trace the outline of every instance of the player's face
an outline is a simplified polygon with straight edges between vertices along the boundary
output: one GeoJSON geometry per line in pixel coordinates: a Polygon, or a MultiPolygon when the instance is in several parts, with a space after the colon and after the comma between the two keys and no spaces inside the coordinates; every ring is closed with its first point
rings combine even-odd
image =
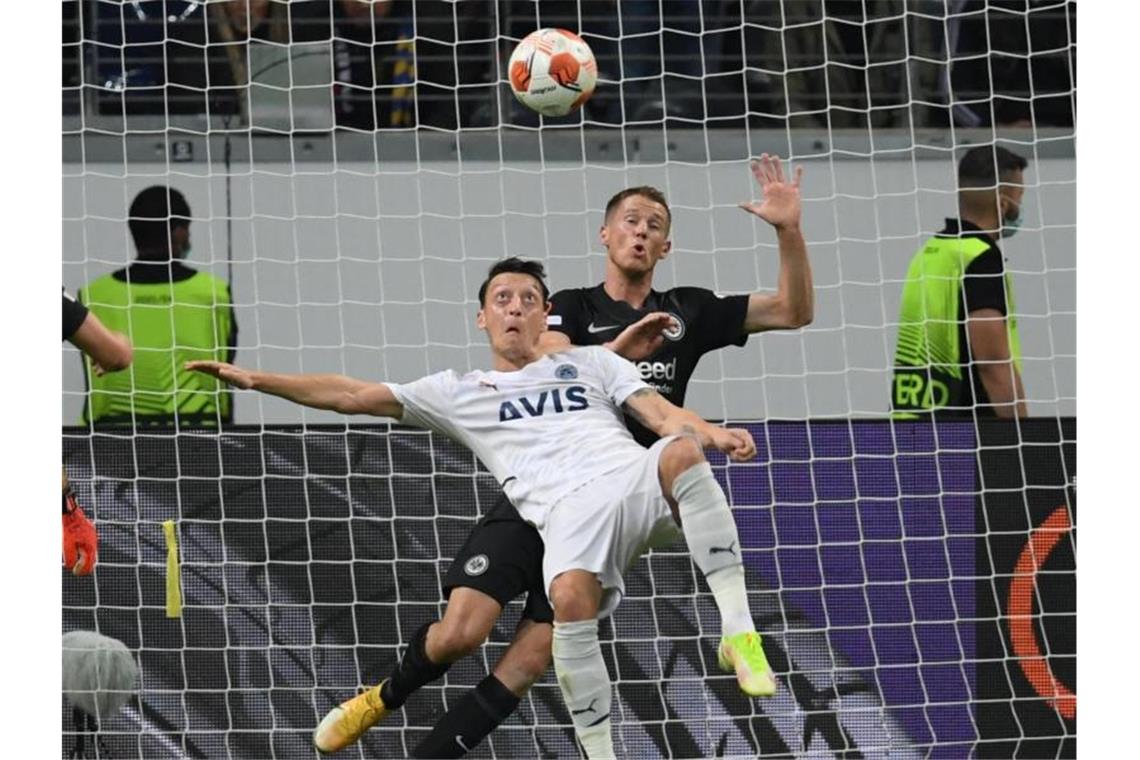
{"type": "Polygon", "coordinates": [[[484,303],[477,316],[477,326],[487,332],[493,350],[497,353],[512,353],[516,350],[534,348],[546,326],[546,320],[549,304],[544,301],[542,291],[536,279],[528,274],[508,272],[496,275],[488,285],[484,303]]]}
{"type": "Polygon", "coordinates": [[[608,252],[609,258],[620,271],[631,276],[640,276],[652,271],[658,262],[666,257],[671,248],[669,237],[669,216],[664,206],[644,196],[634,195],[626,198],[613,210],[601,229],[601,240],[608,252]]]}

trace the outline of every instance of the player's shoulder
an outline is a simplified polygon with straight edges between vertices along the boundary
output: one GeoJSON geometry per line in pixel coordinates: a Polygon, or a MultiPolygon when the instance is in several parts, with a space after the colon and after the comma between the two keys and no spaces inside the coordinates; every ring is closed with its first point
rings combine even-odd
{"type": "Polygon", "coordinates": [[[669,289],[661,293],[661,298],[665,301],[676,301],[681,303],[692,302],[702,302],[720,297],[718,294],[711,290],[700,286],[679,286],[669,289]]]}
{"type": "Polygon", "coordinates": [[[202,283],[212,290],[219,293],[228,294],[230,289],[229,283],[225,280],[209,271],[201,270],[196,270],[189,279],[195,279],[199,282],[202,283]]]}
{"type": "Polygon", "coordinates": [[[565,288],[557,291],[549,298],[555,308],[563,308],[583,305],[594,300],[595,292],[599,286],[590,286],[592,287],[570,288],[565,288]]]}
{"type": "MultiPolygon", "coordinates": [[[[429,385],[440,388],[455,387],[469,381],[468,378],[477,374],[476,372],[470,372],[462,375],[453,369],[445,369],[436,372],[427,374],[407,384],[412,384],[429,385]]],[[[475,383],[478,379],[472,377],[470,382],[475,383]]],[[[404,385],[404,383],[400,383],[397,385],[404,385]]]]}
{"type": "Polygon", "coordinates": [[[600,345],[587,345],[585,346],[578,346],[568,349],[568,353],[574,356],[586,357],[593,360],[604,359],[614,356],[612,351],[600,345]]]}
{"type": "Polygon", "coordinates": [[[991,241],[990,246],[972,260],[967,266],[966,271],[971,274],[984,273],[995,274],[1004,272],[1004,258],[1000,249],[996,244],[991,241]]]}
{"type": "Polygon", "coordinates": [[[105,286],[109,284],[114,284],[122,281],[116,279],[115,274],[121,272],[126,272],[125,268],[104,273],[86,282],[77,292],[81,301],[82,299],[82,294],[94,288],[105,286]]]}
{"type": "Polygon", "coordinates": [[[595,361],[598,357],[612,352],[600,345],[574,345],[545,355],[550,361],[595,361]]]}
{"type": "Polygon", "coordinates": [[[681,315],[694,317],[701,313],[707,305],[732,297],[733,295],[718,293],[704,287],[694,286],[680,286],[670,289],[659,295],[659,302],[666,311],[674,311],[681,315]]]}
{"type": "Polygon", "coordinates": [[[466,372],[460,372],[454,369],[449,368],[431,374],[429,377],[434,378],[437,382],[455,385],[466,384],[477,384],[480,379],[486,376],[486,372],[482,370],[474,370],[466,372]]]}
{"type": "Polygon", "coordinates": [[[580,366],[588,371],[600,367],[613,360],[616,355],[608,349],[600,345],[585,345],[583,346],[572,346],[562,350],[548,354],[545,358],[556,365],[555,369],[556,374],[568,372],[561,369],[562,365],[580,366]]]}

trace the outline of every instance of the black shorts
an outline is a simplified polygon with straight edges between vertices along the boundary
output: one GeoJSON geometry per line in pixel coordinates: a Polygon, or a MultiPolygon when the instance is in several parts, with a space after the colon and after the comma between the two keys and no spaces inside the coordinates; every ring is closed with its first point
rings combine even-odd
{"type": "Polygon", "coordinates": [[[472,588],[491,596],[503,606],[525,592],[528,597],[521,617],[538,622],[553,622],[553,611],[545,593],[542,570],[544,550],[542,540],[537,530],[519,516],[515,508],[504,494],[500,494],[492,509],[480,519],[457,554],[442,582],[445,598],[455,586],[472,588]]]}

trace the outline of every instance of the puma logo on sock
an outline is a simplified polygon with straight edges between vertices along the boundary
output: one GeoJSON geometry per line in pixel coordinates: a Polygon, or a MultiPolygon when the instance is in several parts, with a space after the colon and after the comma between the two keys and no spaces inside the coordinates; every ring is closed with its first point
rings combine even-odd
{"type": "Polygon", "coordinates": [[[578,710],[571,710],[571,714],[575,716],[584,714],[590,712],[596,712],[595,707],[596,701],[597,703],[597,698],[594,698],[589,704],[586,708],[578,710]]]}

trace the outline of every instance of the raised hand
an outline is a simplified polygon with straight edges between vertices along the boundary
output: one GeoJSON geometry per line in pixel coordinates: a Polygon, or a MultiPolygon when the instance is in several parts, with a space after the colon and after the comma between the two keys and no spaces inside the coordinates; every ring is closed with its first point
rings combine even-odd
{"type": "Polygon", "coordinates": [[[654,312],[625,328],[614,340],[607,343],[606,347],[630,361],[637,361],[645,359],[659,349],[665,338],[665,332],[674,325],[674,318],[666,312],[654,312]]]}
{"type": "Polygon", "coordinates": [[[252,373],[248,371],[227,363],[214,361],[189,361],[183,366],[187,370],[201,372],[215,377],[230,385],[243,390],[252,388],[254,383],[252,373]]]}
{"type": "Polygon", "coordinates": [[[752,173],[761,190],[763,200],[743,202],[738,206],[777,227],[796,227],[800,224],[801,210],[800,186],[802,175],[802,167],[796,167],[793,181],[789,183],[785,179],[780,157],[764,153],[759,159],[751,162],[752,173]]]}

